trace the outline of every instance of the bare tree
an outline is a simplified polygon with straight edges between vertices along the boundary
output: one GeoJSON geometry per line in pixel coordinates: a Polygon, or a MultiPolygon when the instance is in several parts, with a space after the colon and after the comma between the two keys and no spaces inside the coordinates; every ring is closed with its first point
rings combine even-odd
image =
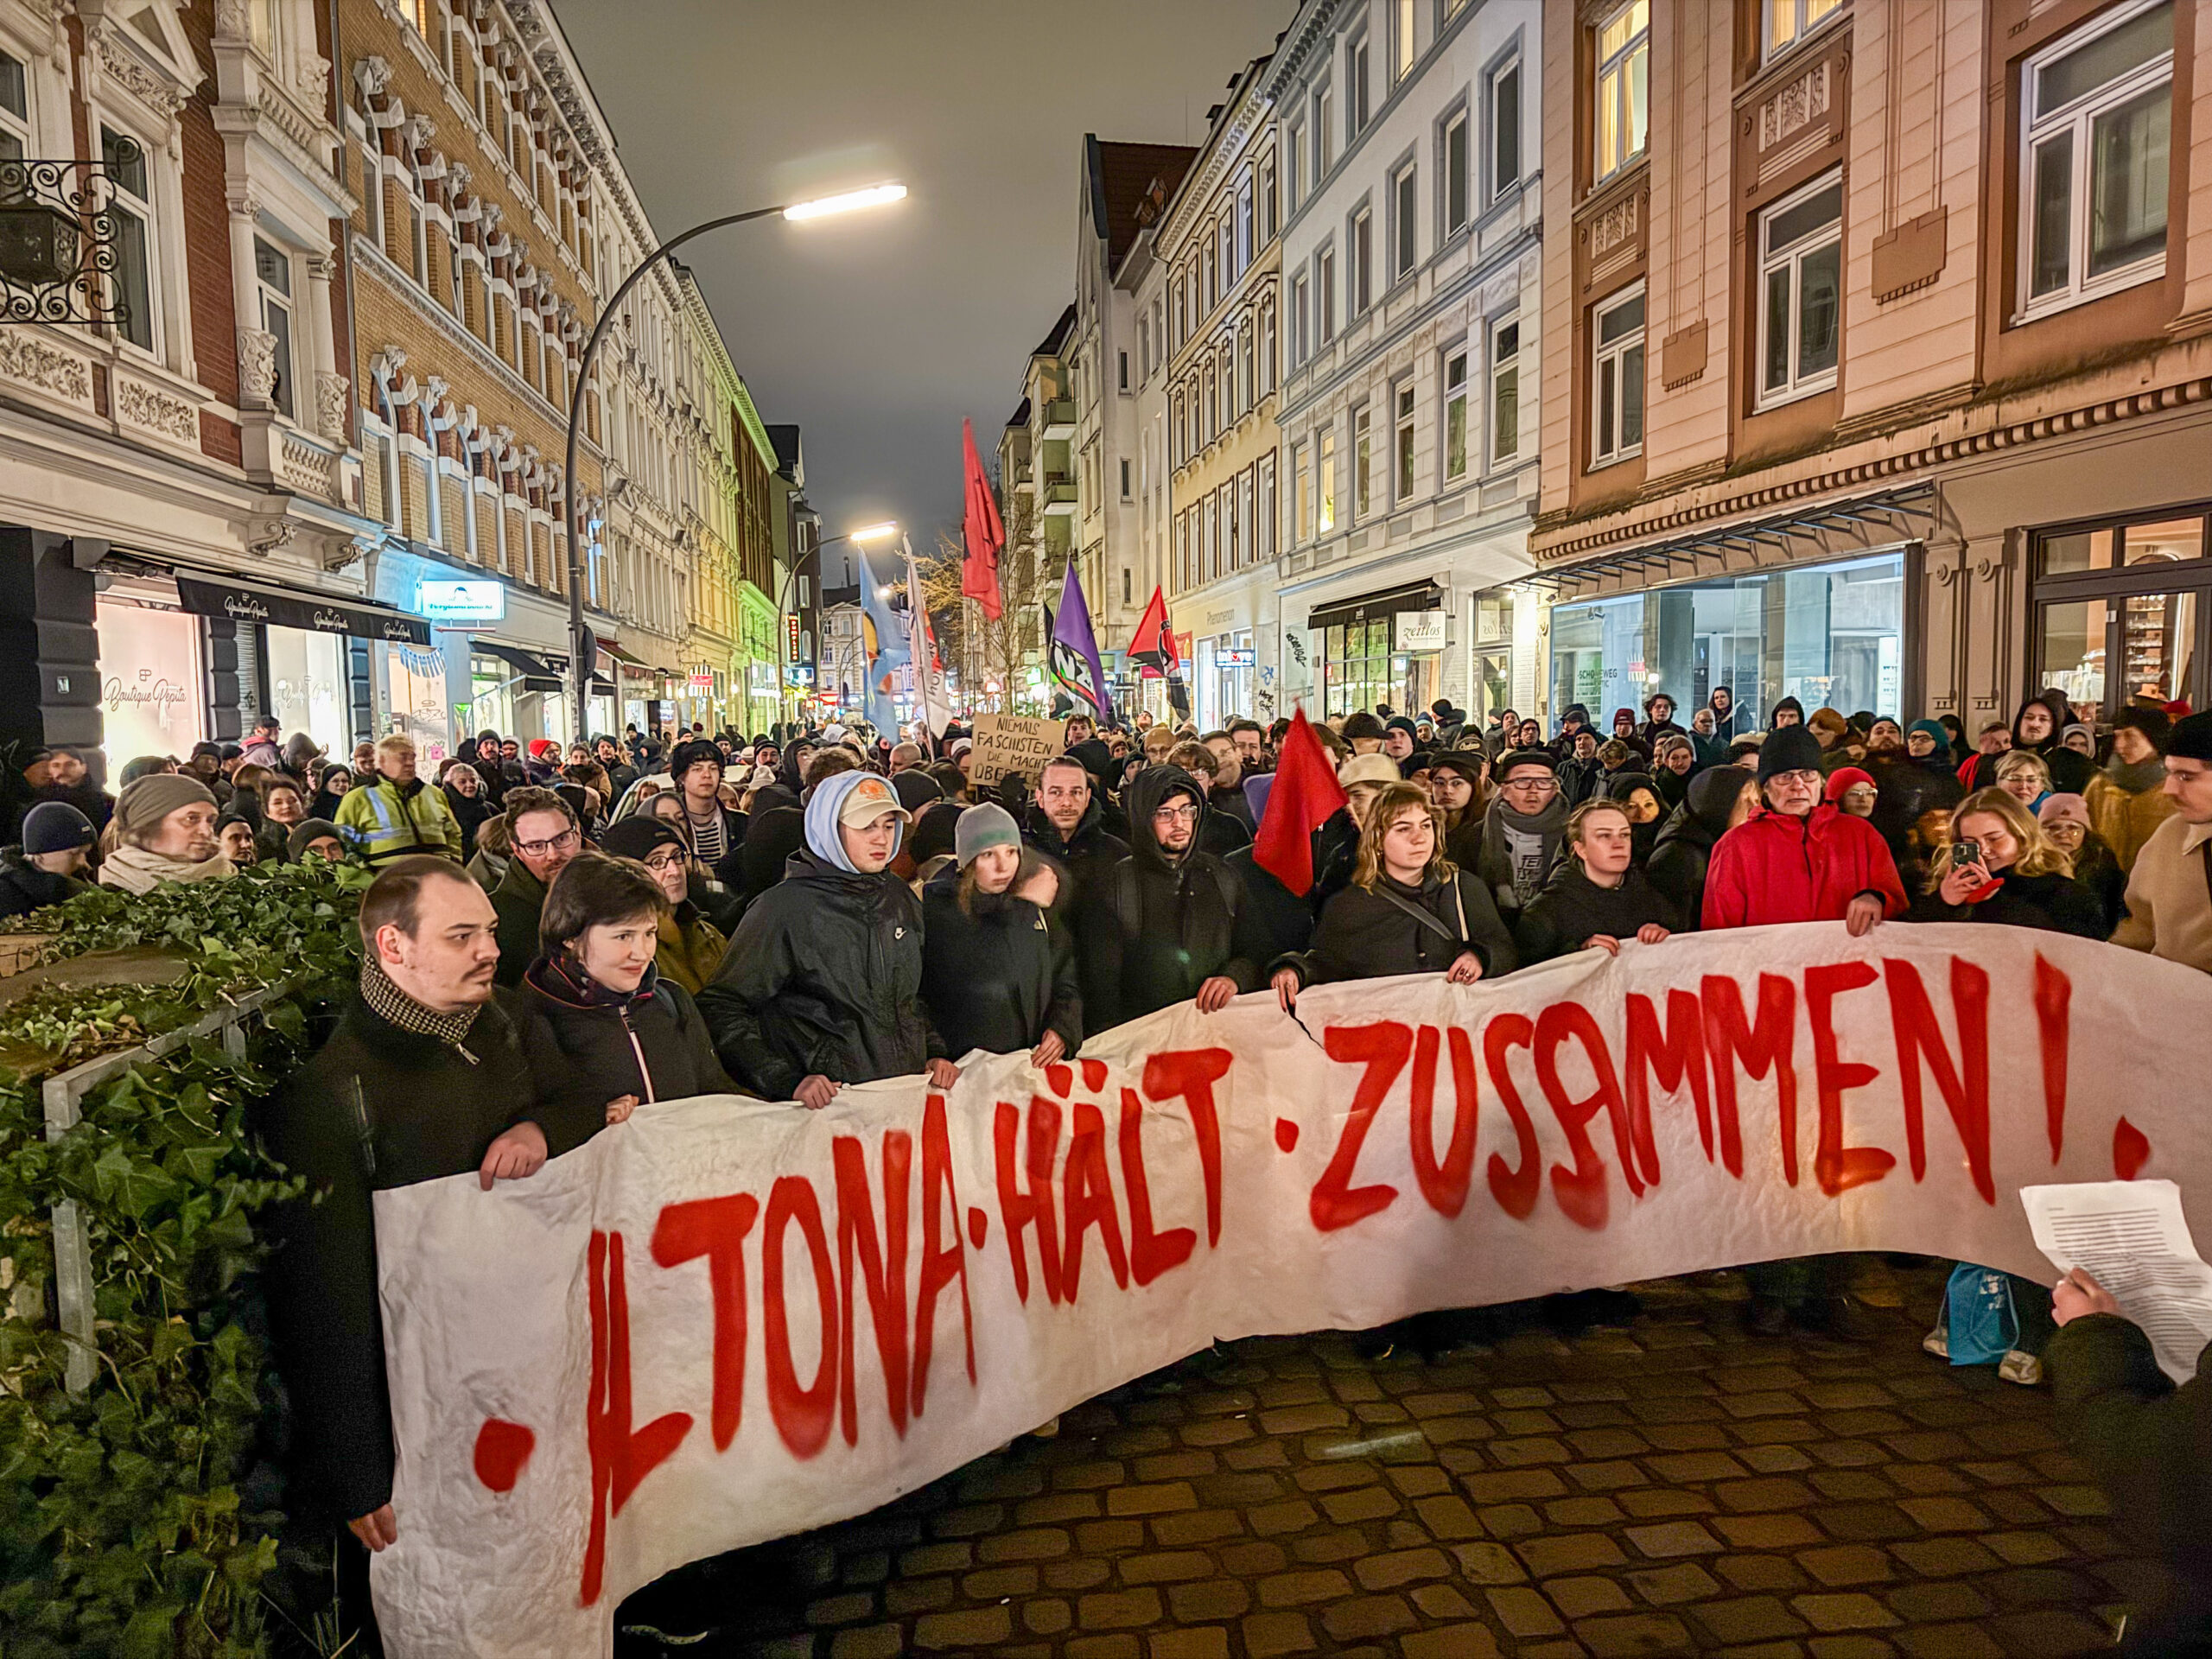
{"type": "Polygon", "coordinates": [[[1046,697],[1032,697],[1022,680],[1026,653],[1043,651],[1041,602],[1055,597],[1065,574],[1065,557],[1048,556],[1037,533],[1034,510],[1027,495],[1018,495],[1002,509],[1007,543],[997,566],[1002,605],[996,620],[985,616],[980,603],[962,594],[962,572],[965,551],[958,537],[941,531],[936,553],[918,565],[925,601],[935,624],[944,662],[958,667],[962,688],[971,708],[1013,712],[1018,702],[1044,703],[1046,697]],[[996,699],[985,688],[995,679],[1003,690],[996,699]]]}

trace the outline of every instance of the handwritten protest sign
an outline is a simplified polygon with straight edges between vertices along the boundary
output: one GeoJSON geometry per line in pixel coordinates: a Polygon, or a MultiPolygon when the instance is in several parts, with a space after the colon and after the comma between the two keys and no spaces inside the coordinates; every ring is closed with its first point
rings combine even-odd
{"type": "Polygon", "coordinates": [[[1037,1071],[1024,1056],[972,1057],[949,1092],[915,1078],[845,1089],[824,1111],[720,1096],[652,1105],[531,1178],[481,1192],[473,1174],[377,1194],[382,1295],[397,1454],[398,1542],[374,1560],[377,1607],[394,1657],[607,1653],[621,1598],[682,1562],[861,1513],[964,1464],[1080,1402],[1228,1337],[1375,1325],[1410,1314],[1827,1250],[1894,1249],[1948,1256],[2050,1278],[2016,1194],[2024,1184],[2212,1174],[2212,1122],[2196,1090],[2212,980],[2171,963],[2064,936],[2001,927],[1888,925],[1856,941],[1839,925],[1749,930],[1580,955],[1472,988],[1428,976],[1318,988],[1292,1019],[1262,995],[1206,1016],[1185,1003],[1086,1040],[1078,1060],[1037,1071]]]}
{"type": "Polygon", "coordinates": [[[1020,774],[1033,785],[1043,763],[1065,751],[1065,722],[1057,720],[1004,715],[985,715],[976,717],[969,773],[972,785],[993,783],[1008,773],[1020,774]]]}

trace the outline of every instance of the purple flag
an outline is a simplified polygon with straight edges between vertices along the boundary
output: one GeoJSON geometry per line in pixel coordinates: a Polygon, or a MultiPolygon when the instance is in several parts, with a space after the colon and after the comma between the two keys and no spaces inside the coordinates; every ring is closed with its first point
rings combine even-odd
{"type": "Polygon", "coordinates": [[[1094,717],[1110,723],[1112,707],[1084,593],[1071,558],[1066,570],[1059,608],[1052,626],[1050,657],[1052,678],[1080,704],[1087,703],[1094,717]]]}

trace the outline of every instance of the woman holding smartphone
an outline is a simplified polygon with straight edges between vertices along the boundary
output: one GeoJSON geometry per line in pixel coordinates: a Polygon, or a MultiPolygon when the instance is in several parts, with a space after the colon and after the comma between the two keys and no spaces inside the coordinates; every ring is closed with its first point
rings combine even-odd
{"type": "Polygon", "coordinates": [[[1932,885],[1910,912],[1912,920],[1986,922],[2069,933],[2098,939],[2107,937],[2102,909],[2093,892],[2074,878],[2071,858],[2054,842],[2016,795],[2001,787],[1980,790],[1967,798],[1953,814],[1951,842],[1935,860],[1932,885]]]}

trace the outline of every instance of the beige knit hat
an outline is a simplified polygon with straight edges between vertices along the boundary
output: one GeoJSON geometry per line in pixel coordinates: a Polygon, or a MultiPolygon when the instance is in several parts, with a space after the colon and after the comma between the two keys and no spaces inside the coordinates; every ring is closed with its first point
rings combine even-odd
{"type": "Polygon", "coordinates": [[[118,837],[136,845],[141,836],[151,834],[168,816],[182,808],[194,804],[216,805],[215,798],[204,784],[187,773],[154,773],[138,779],[122,791],[113,817],[118,837]]]}

